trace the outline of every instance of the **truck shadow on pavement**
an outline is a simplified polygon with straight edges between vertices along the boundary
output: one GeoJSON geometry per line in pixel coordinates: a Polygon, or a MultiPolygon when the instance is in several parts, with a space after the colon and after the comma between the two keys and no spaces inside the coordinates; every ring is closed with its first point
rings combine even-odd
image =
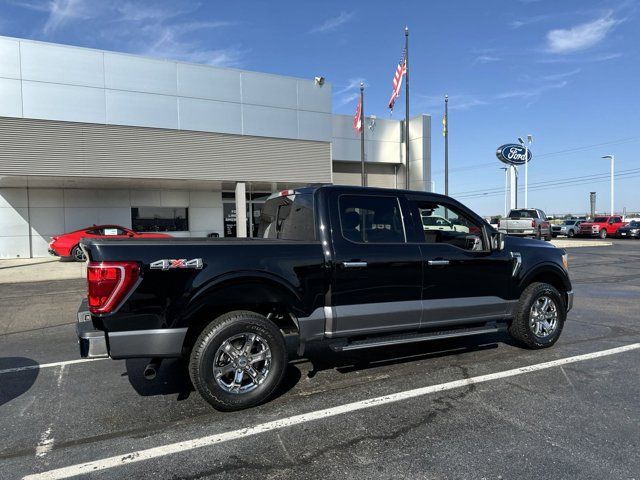
{"type": "Polygon", "coordinates": [[[0,371],[24,367],[35,367],[24,370],[2,373],[0,380],[0,406],[5,404],[27,392],[35,382],[39,374],[38,362],[30,358],[22,357],[4,357],[0,359],[0,371]]]}
{"type": "MultiPolygon", "coordinates": [[[[277,392],[273,395],[272,400],[285,394],[298,385],[303,375],[310,379],[321,371],[332,370],[347,375],[354,372],[424,360],[441,358],[475,352],[496,349],[500,343],[513,345],[509,335],[500,333],[473,337],[408,344],[341,353],[332,351],[328,343],[322,342],[309,348],[304,358],[297,357],[293,354],[283,381],[277,392]],[[303,368],[304,363],[309,363],[312,368],[303,368]]],[[[187,361],[183,359],[165,359],[158,370],[156,378],[152,380],[145,379],[143,372],[150,359],[128,359],[126,363],[126,371],[122,376],[127,376],[131,385],[140,396],[173,395],[177,394],[177,401],[186,400],[195,390],[190,381],[187,361]]]]}
{"type": "MultiPolygon", "coordinates": [[[[177,394],[177,401],[186,400],[195,390],[189,377],[187,361],[179,359],[167,359],[162,362],[155,379],[149,381],[142,375],[149,359],[128,359],[126,363],[126,372],[122,374],[128,376],[130,383],[137,393],[142,396],[170,395],[177,394]]],[[[300,371],[290,364],[283,381],[274,397],[282,395],[294,387],[299,381],[301,377],[300,371]]]]}

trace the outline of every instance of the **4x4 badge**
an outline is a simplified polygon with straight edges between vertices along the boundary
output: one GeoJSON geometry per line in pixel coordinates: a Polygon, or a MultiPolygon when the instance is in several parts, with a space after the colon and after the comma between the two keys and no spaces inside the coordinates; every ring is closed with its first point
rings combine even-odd
{"type": "Polygon", "coordinates": [[[201,258],[197,258],[189,260],[185,259],[163,259],[155,261],[150,264],[150,268],[153,269],[167,270],[172,269],[203,269],[203,262],[201,258]]]}

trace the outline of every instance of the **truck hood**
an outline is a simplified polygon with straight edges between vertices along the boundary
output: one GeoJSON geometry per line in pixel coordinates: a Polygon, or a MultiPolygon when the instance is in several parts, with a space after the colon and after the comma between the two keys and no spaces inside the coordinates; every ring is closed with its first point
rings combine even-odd
{"type": "Polygon", "coordinates": [[[505,249],[514,249],[523,247],[532,248],[557,248],[549,242],[544,241],[535,239],[525,238],[519,237],[507,236],[505,239],[505,249]]]}
{"type": "Polygon", "coordinates": [[[584,222],[580,224],[580,228],[590,228],[593,226],[601,225],[596,223],[590,222],[584,222]]]}

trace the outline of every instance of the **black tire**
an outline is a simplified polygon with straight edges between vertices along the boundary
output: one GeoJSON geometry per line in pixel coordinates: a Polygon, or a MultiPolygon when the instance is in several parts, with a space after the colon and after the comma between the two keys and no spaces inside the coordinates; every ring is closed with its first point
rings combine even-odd
{"type": "Polygon", "coordinates": [[[570,238],[572,238],[576,235],[574,231],[570,229],[568,232],[567,236],[570,238]]]}
{"type": "Polygon", "coordinates": [[[605,228],[601,229],[599,233],[599,237],[602,239],[605,239],[607,236],[607,232],[605,228]]]}
{"type": "Polygon", "coordinates": [[[528,286],[523,292],[521,296],[517,307],[516,314],[509,326],[509,332],[511,336],[529,348],[534,349],[547,348],[552,346],[558,339],[562,331],[566,317],[566,306],[563,297],[557,289],[550,284],[535,282],[528,286]],[[557,322],[554,330],[546,336],[542,335],[537,335],[534,331],[530,323],[530,317],[532,306],[542,297],[546,297],[554,302],[557,314],[557,322]]]}
{"type": "Polygon", "coordinates": [[[542,238],[542,235],[541,230],[539,227],[538,230],[537,230],[535,238],[539,240],[543,239],[542,238]]]}
{"type": "Polygon", "coordinates": [[[553,236],[550,232],[549,234],[546,235],[544,239],[546,241],[551,241],[551,240],[553,236]]]}
{"type": "Polygon", "coordinates": [[[74,261],[79,262],[86,261],[86,258],[83,251],[82,250],[79,245],[76,245],[71,251],[71,257],[74,261]]]}
{"type": "MultiPolygon", "coordinates": [[[[193,385],[203,398],[216,409],[222,411],[233,411],[253,407],[267,400],[276,390],[282,381],[287,367],[287,355],[284,337],[278,327],[261,315],[251,311],[234,311],[223,315],[215,319],[204,329],[195,342],[189,359],[189,372],[193,385]],[[215,378],[213,368],[219,350],[224,342],[242,334],[253,334],[265,342],[271,353],[270,362],[264,381],[246,392],[231,392],[222,387],[215,378]]],[[[248,373],[244,373],[245,380],[251,381],[248,373]]],[[[264,368],[267,362],[261,363],[264,368]]],[[[232,360],[226,366],[231,364],[232,360]]]]}

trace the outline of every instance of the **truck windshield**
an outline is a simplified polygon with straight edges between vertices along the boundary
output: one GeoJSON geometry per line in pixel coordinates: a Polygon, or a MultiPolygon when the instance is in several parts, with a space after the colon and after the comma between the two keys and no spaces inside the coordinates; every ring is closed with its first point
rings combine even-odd
{"type": "Polygon", "coordinates": [[[595,217],[593,221],[595,223],[606,223],[608,221],[608,217],[595,217]]]}
{"type": "Polygon", "coordinates": [[[509,218],[538,218],[538,213],[534,210],[512,210],[509,214],[509,218]]]}
{"type": "Polygon", "coordinates": [[[262,209],[258,233],[258,237],[263,238],[275,238],[287,240],[315,240],[315,224],[313,204],[313,196],[310,194],[297,194],[274,198],[267,201],[262,209]]]}

